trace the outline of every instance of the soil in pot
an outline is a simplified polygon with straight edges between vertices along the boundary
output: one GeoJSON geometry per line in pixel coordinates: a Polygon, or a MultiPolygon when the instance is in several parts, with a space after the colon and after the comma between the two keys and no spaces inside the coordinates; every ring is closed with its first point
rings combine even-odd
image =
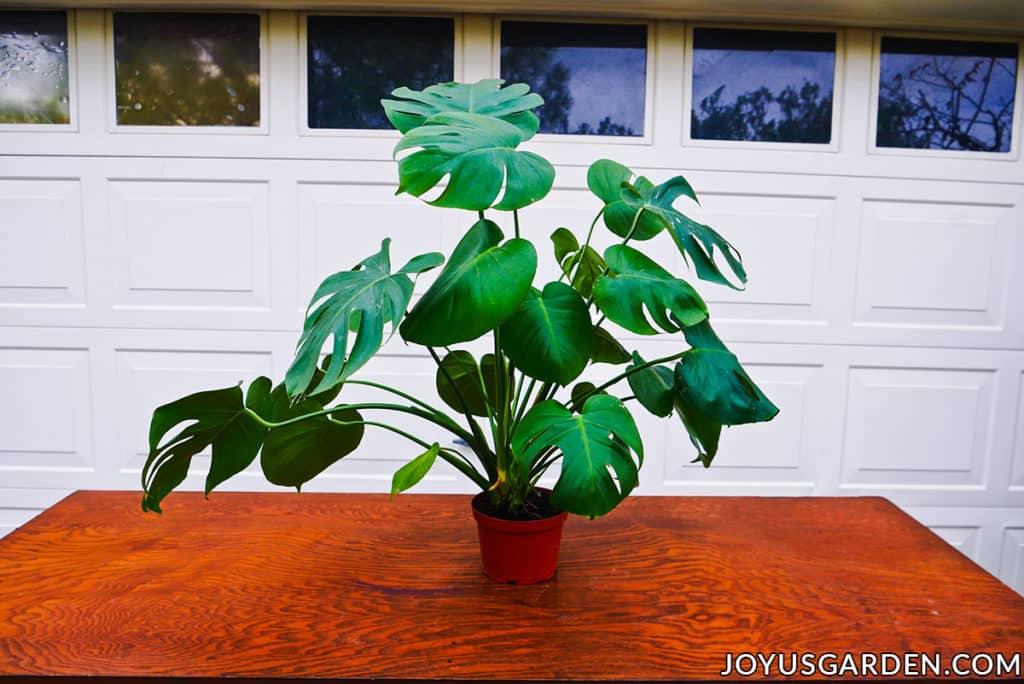
{"type": "Polygon", "coordinates": [[[529,503],[520,519],[509,519],[497,516],[505,515],[502,511],[496,510],[486,492],[477,495],[472,501],[473,515],[477,522],[484,570],[488,577],[499,582],[515,584],[531,584],[551,579],[556,571],[562,529],[568,514],[557,510],[550,504],[550,491],[542,490],[540,496],[529,503]]]}

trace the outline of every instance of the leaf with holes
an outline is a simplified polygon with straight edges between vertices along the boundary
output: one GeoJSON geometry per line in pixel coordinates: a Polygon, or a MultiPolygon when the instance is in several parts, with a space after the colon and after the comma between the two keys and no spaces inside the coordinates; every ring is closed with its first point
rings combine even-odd
{"type": "Polygon", "coordinates": [[[495,117],[459,112],[434,114],[420,126],[407,131],[395,148],[395,155],[399,160],[399,193],[403,192],[420,197],[440,184],[447,178],[447,185],[436,199],[427,201],[432,205],[478,211],[493,208],[500,210],[517,210],[542,199],[551,189],[555,174],[554,169],[547,160],[531,152],[516,150],[517,146],[529,137],[514,125],[495,117]],[[409,150],[414,151],[399,158],[399,154],[409,150]]]}
{"type": "Polygon", "coordinates": [[[494,329],[514,313],[529,291],[537,266],[536,252],[529,241],[516,238],[502,243],[503,232],[490,220],[481,220],[473,225],[455,248],[448,262],[435,281],[402,322],[400,332],[404,340],[427,346],[446,346],[475,339],[494,329]]]}
{"type": "Polygon", "coordinates": [[[668,333],[680,330],[679,324],[693,325],[707,318],[707,307],[697,292],[687,282],[674,277],[642,253],[626,245],[613,245],[606,250],[605,256],[610,272],[598,279],[594,286],[594,300],[600,310],[612,321],[633,332],[648,335],[659,334],[648,321],[645,311],[656,324],[668,333]]]}
{"type": "Polygon", "coordinates": [[[525,416],[513,435],[512,446],[517,465],[525,477],[541,454],[553,446],[562,454],[561,472],[552,492],[552,503],[562,510],[592,518],[611,512],[637,485],[639,469],[643,458],[643,446],[633,418],[621,400],[609,395],[593,395],[585,403],[580,414],[574,415],[556,401],[548,400],[535,405],[525,416]]]}
{"type": "Polygon", "coordinates": [[[384,239],[378,253],[360,262],[354,270],[340,272],[330,276],[322,282],[311,299],[295,358],[284,379],[290,396],[321,393],[334,388],[366,363],[382,345],[385,325],[397,326],[406,309],[414,287],[410,276],[437,266],[444,261],[440,254],[419,255],[397,273],[390,273],[389,239],[384,239]],[[323,347],[333,337],[331,360],[318,383],[310,385],[318,370],[318,363],[323,347]],[[349,332],[355,332],[354,342],[349,346],[349,332]]]}
{"type": "MultiPolygon", "coordinates": [[[[223,389],[199,392],[158,407],[152,417],[149,435],[149,453],[142,471],[143,496],[142,509],[161,513],[160,503],[169,493],[185,480],[193,456],[211,446],[211,465],[206,481],[205,490],[207,494],[224,481],[248,467],[257,456],[268,430],[245,409],[241,387],[235,386],[223,389]],[[170,439],[164,439],[174,427],[186,422],[190,423],[170,439]]],[[[259,377],[250,393],[256,403],[270,381],[259,377]]]]}
{"type": "Polygon", "coordinates": [[[381,103],[389,120],[400,132],[405,133],[423,124],[433,115],[444,112],[462,112],[497,117],[521,130],[525,140],[533,136],[539,128],[539,118],[531,111],[544,103],[543,98],[536,93],[531,93],[529,85],[522,82],[501,87],[505,82],[501,79],[484,79],[472,84],[448,83],[432,85],[420,92],[403,86],[390,93],[394,99],[383,99],[381,103]]]}

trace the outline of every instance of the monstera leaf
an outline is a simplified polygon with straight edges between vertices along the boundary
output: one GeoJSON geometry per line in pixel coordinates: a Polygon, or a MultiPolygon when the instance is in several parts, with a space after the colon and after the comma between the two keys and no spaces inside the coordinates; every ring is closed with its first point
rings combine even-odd
{"type": "Polygon", "coordinates": [[[624,187],[629,184],[641,191],[649,191],[655,186],[644,176],[637,177],[630,169],[614,161],[604,159],[594,162],[588,170],[587,181],[590,190],[605,203],[603,218],[605,225],[614,233],[622,237],[628,236],[633,228],[631,239],[641,241],[651,239],[667,227],[665,221],[656,213],[646,212],[640,216],[634,229],[633,222],[637,209],[631,205],[626,203],[622,196],[624,187]]]}
{"type": "Polygon", "coordinates": [[[307,391],[316,372],[322,348],[329,338],[334,337],[331,360],[323,376],[310,393],[324,392],[343,381],[366,363],[382,345],[384,325],[389,322],[394,329],[404,314],[414,286],[409,275],[425,271],[444,263],[441,254],[420,255],[396,273],[390,273],[389,238],[382,241],[380,252],[360,262],[354,270],[337,273],[325,279],[315,292],[309,306],[295,359],[286,374],[285,383],[289,394],[295,397],[307,391]],[[355,332],[355,340],[349,349],[349,331],[355,332]]]}
{"type": "Polygon", "coordinates": [[[381,103],[389,120],[400,132],[405,133],[421,125],[433,115],[444,112],[464,112],[496,117],[519,128],[524,134],[524,140],[533,136],[539,128],[539,120],[532,110],[543,104],[543,97],[530,91],[530,87],[524,83],[510,84],[502,89],[503,79],[485,79],[472,84],[450,83],[429,86],[422,91],[417,91],[404,87],[393,90],[392,97],[400,99],[383,99],[381,103]]]}
{"type": "Polygon", "coordinates": [[[467,411],[472,415],[487,417],[489,405],[493,413],[496,409],[496,362],[494,354],[485,354],[478,365],[472,354],[464,350],[455,350],[446,355],[436,373],[436,386],[440,397],[447,405],[460,412],[467,411]]]}
{"type": "MultiPolygon", "coordinates": [[[[160,503],[170,492],[184,481],[193,457],[211,445],[212,458],[205,488],[207,494],[220,483],[248,467],[257,456],[268,430],[245,409],[241,387],[236,386],[217,390],[199,392],[158,407],[152,417],[149,435],[149,453],[142,471],[144,495],[142,506],[144,511],[161,512],[160,503]],[[171,438],[164,439],[172,429],[183,423],[189,423],[171,438]]],[[[261,377],[253,384],[259,396],[271,381],[261,377]]]]}
{"type": "Polygon", "coordinates": [[[594,285],[594,298],[598,307],[610,320],[635,333],[649,335],[659,334],[648,322],[645,310],[657,325],[667,332],[680,330],[676,320],[684,325],[693,325],[707,318],[707,307],[697,292],[686,282],[674,277],[642,253],[626,245],[613,245],[604,252],[610,272],[598,278],[594,285]]]}
{"type": "Polygon", "coordinates": [[[321,416],[271,429],[267,436],[260,458],[261,467],[267,480],[274,484],[292,487],[301,490],[302,485],[357,448],[362,439],[365,429],[360,414],[353,409],[343,409],[328,416],[321,416]]]}
{"type": "Polygon", "coordinates": [[[777,415],[778,409],[763,393],[750,378],[740,364],[736,356],[729,351],[706,322],[683,330],[689,343],[700,345],[684,353],[674,370],[674,404],[690,435],[692,441],[699,451],[698,460],[708,467],[716,453],[722,426],[769,421],[777,415]]]}
{"type": "Polygon", "coordinates": [[[511,361],[520,371],[541,381],[566,385],[581,373],[590,359],[592,340],[592,326],[588,307],[579,294],[570,286],[559,282],[547,283],[543,291],[532,288],[515,313],[501,326],[501,346],[511,361]]]}
{"type": "Polygon", "coordinates": [[[407,150],[415,150],[399,159],[399,191],[419,197],[434,188],[447,177],[447,186],[436,199],[429,201],[432,205],[472,210],[483,210],[492,207],[499,210],[513,210],[525,207],[543,198],[550,191],[554,178],[554,169],[548,161],[534,153],[517,150],[517,146],[529,137],[517,126],[495,117],[461,112],[433,114],[421,125],[408,131],[395,147],[395,157],[407,150]]]}
{"type": "Polygon", "coordinates": [[[605,202],[604,217],[606,226],[614,233],[623,237],[629,235],[638,211],[642,212],[630,239],[643,240],[653,237],[663,230],[668,229],[680,252],[692,262],[698,278],[740,290],[748,278],[739,252],[712,228],[691,219],[672,206],[681,195],[697,201],[697,196],[689,182],[680,175],[656,186],[642,176],[637,177],[625,166],[609,160],[600,160],[593,164],[588,172],[588,185],[593,193],[605,202]],[[725,276],[715,262],[716,252],[720,253],[740,285],[736,285],[725,276]]]}
{"type": "MultiPolygon", "coordinates": [[[[650,366],[634,372],[627,377],[628,384],[640,403],[652,414],[659,417],[667,417],[672,413],[674,400],[674,377],[672,369],[664,366],[650,366]]],[[[633,362],[629,369],[640,368],[645,363],[638,353],[634,352],[632,356],[633,362]]]]}
{"type": "Polygon", "coordinates": [[[488,220],[480,220],[472,226],[453,251],[450,259],[433,284],[406,317],[400,327],[401,336],[407,341],[428,346],[444,346],[475,339],[498,326],[514,313],[529,291],[537,266],[536,252],[529,241],[516,238],[501,244],[503,233],[497,225],[488,220]]]}
{"type": "Polygon", "coordinates": [[[643,457],[643,446],[633,418],[620,399],[608,395],[592,395],[585,403],[581,413],[574,415],[556,401],[548,400],[535,405],[525,416],[513,436],[512,447],[517,464],[525,476],[541,454],[550,447],[558,448],[562,455],[561,473],[552,493],[552,503],[562,510],[592,518],[605,514],[617,506],[638,484],[638,473],[643,457]],[[636,453],[637,461],[632,457],[631,451],[636,453]],[[614,479],[608,469],[615,473],[614,479]]]}
{"type": "Polygon", "coordinates": [[[604,259],[591,247],[587,245],[581,248],[574,234],[565,228],[559,228],[551,235],[556,259],[563,272],[571,278],[572,287],[584,297],[590,298],[595,280],[604,273],[607,266],[604,259]]]}

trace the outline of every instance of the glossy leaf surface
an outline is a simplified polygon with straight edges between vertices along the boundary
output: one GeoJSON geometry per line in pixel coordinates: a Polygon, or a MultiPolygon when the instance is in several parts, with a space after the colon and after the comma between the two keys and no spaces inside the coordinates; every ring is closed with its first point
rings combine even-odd
{"type": "Polygon", "coordinates": [[[570,286],[559,282],[547,283],[542,292],[532,288],[515,313],[501,326],[501,343],[504,351],[516,368],[541,381],[566,385],[581,373],[590,359],[592,340],[592,326],[589,311],[581,296],[570,286]]]}
{"type": "Polygon", "coordinates": [[[300,489],[302,485],[315,477],[342,458],[356,449],[361,441],[365,430],[360,414],[351,408],[332,413],[330,417],[320,416],[270,430],[261,454],[260,462],[264,475],[271,483],[300,489]]]}
{"type": "Polygon", "coordinates": [[[537,266],[536,253],[531,243],[522,239],[513,239],[501,244],[504,235],[495,223],[482,219],[472,226],[456,247],[437,279],[406,317],[400,327],[401,336],[408,341],[429,346],[446,346],[475,339],[495,328],[515,312],[529,291],[537,266]]]}
{"type": "Polygon", "coordinates": [[[609,395],[590,396],[579,415],[574,415],[556,401],[548,400],[535,405],[524,417],[513,437],[512,445],[517,464],[527,474],[541,453],[554,446],[562,454],[561,472],[552,492],[552,502],[562,510],[594,518],[613,510],[638,484],[638,473],[643,456],[643,447],[634,419],[621,401],[609,395]]]}
{"type": "Polygon", "coordinates": [[[540,95],[530,92],[530,87],[524,83],[517,83],[502,87],[504,81],[500,79],[485,79],[472,84],[448,83],[433,85],[419,91],[404,87],[398,88],[392,92],[393,99],[383,99],[381,103],[389,120],[400,132],[405,133],[424,124],[431,116],[446,112],[459,112],[480,114],[498,118],[518,128],[526,141],[538,131],[539,120],[532,110],[545,102],[540,95]]]}
{"type": "Polygon", "coordinates": [[[433,466],[440,451],[440,445],[434,442],[428,449],[394,473],[391,486],[391,495],[406,491],[420,482],[433,466]]]}

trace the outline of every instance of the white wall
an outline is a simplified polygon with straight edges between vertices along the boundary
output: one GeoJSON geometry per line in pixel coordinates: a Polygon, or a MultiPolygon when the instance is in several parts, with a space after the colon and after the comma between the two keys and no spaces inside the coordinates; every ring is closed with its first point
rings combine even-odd
{"type": "MultiPolygon", "coordinates": [[[[542,139],[531,148],[551,158],[559,170],[556,189],[545,203],[522,212],[526,233],[543,243],[558,224],[584,230],[598,207],[585,189],[585,167],[598,156],[612,157],[660,180],[683,171],[704,199],[703,217],[739,246],[750,269],[750,288],[742,295],[704,286],[716,326],[783,412],[770,424],[730,429],[712,470],[689,465],[693,452],[680,426],[648,417],[641,422],[649,454],[641,479],[647,494],[880,495],[890,498],[1019,591],[1024,587],[1024,277],[1016,265],[1024,262],[1024,165],[1018,152],[998,161],[968,154],[882,154],[869,150],[873,32],[862,28],[842,30],[838,140],[831,150],[699,145],[683,142],[685,24],[654,23],[652,134],[642,143],[542,139]]],[[[255,133],[123,132],[111,126],[110,64],[102,10],[77,11],[77,130],[51,133],[0,131],[0,487],[0,533],[15,527],[75,488],[137,488],[149,415],[156,405],[198,389],[225,386],[263,373],[280,379],[290,360],[306,299],[320,276],[351,266],[391,235],[396,261],[420,251],[450,248],[471,221],[469,215],[431,209],[408,197],[392,198],[397,173],[389,157],[394,135],[300,135],[299,16],[282,10],[268,14],[265,130],[255,133]]],[[[375,434],[362,449],[308,487],[312,490],[384,491],[396,466],[414,454],[398,441],[375,434]]],[[[364,374],[424,392],[433,386],[432,364],[396,338],[364,374]]],[[[495,71],[490,17],[469,15],[463,19],[460,80],[476,80],[495,71]]],[[[467,484],[439,470],[421,490],[470,492],[467,484]]],[[[647,357],[675,348],[668,338],[634,340],[647,357]]],[[[254,470],[228,487],[269,489],[254,470]]],[[[666,241],[661,261],[683,268],[666,241]]]]}

